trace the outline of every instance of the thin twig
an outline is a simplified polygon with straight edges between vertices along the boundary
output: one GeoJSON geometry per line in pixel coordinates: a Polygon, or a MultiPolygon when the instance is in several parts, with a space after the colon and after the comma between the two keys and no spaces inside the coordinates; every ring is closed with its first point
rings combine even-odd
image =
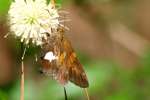
{"type": "Polygon", "coordinates": [[[87,100],[91,100],[90,99],[87,88],[82,89],[84,90],[87,100]]]}
{"type": "Polygon", "coordinates": [[[23,62],[26,51],[27,47],[26,49],[26,46],[23,52],[22,58],[21,58],[23,62]]]}
{"type": "Polygon", "coordinates": [[[38,61],[37,54],[35,54],[35,61],[37,62],[38,61]]]}
{"type": "Polygon", "coordinates": [[[7,38],[9,34],[8,32],[5,36],[4,34],[4,38],[7,38]]]}
{"type": "Polygon", "coordinates": [[[21,91],[20,96],[20,100],[24,100],[24,61],[22,59],[21,64],[21,88],[20,86],[21,91]]]}
{"type": "Polygon", "coordinates": [[[21,80],[20,93],[20,100],[24,100],[24,58],[26,51],[26,46],[24,50],[23,48],[23,44],[21,44],[22,57],[21,58],[21,80]]]}
{"type": "Polygon", "coordinates": [[[66,89],[65,86],[64,88],[65,100],[68,100],[66,89]]]}

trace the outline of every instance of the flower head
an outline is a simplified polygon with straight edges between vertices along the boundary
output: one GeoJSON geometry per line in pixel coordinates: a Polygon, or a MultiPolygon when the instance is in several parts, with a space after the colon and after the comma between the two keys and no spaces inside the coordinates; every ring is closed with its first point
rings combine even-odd
{"type": "Polygon", "coordinates": [[[58,28],[59,24],[59,19],[58,21],[59,16],[57,10],[51,3],[47,4],[46,1],[47,0],[14,0],[16,1],[11,3],[10,9],[8,13],[8,22],[10,26],[10,32],[16,36],[21,38],[21,42],[26,42],[24,43],[28,44],[30,40],[31,40],[33,44],[40,45],[42,44],[42,39],[45,38],[46,40],[46,34],[42,34],[45,33],[51,34],[54,33],[50,30],[54,30],[54,31],[58,28]]]}

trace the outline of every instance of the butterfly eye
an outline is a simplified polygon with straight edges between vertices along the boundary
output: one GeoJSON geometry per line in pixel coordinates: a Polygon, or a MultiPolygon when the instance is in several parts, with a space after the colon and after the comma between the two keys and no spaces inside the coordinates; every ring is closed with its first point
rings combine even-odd
{"type": "Polygon", "coordinates": [[[41,60],[45,59],[44,58],[44,56],[40,57],[41,60]]]}
{"type": "Polygon", "coordinates": [[[47,37],[50,37],[50,34],[47,32],[45,33],[47,37]]]}
{"type": "Polygon", "coordinates": [[[45,32],[41,34],[44,34],[48,37],[51,35],[47,32],[45,32]]]}
{"type": "Polygon", "coordinates": [[[40,67],[39,72],[39,73],[43,74],[44,73],[42,69],[40,67]]]}

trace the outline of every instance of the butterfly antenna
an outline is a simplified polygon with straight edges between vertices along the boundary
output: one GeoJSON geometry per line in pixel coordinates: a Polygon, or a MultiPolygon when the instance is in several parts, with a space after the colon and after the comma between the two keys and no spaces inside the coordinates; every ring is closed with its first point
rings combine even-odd
{"type": "Polygon", "coordinates": [[[89,94],[87,88],[82,89],[84,90],[86,98],[88,99],[86,100],[90,100],[89,94]]]}
{"type": "Polygon", "coordinates": [[[67,91],[66,93],[66,88],[64,86],[64,90],[65,100],[68,100],[67,91]]]}

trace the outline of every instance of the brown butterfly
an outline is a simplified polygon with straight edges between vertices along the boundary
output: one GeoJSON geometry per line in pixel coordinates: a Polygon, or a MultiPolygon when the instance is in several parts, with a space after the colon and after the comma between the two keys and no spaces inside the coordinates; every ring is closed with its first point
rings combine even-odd
{"type": "Polygon", "coordinates": [[[72,47],[70,42],[66,37],[64,33],[64,29],[63,28],[59,28],[56,33],[52,34],[53,35],[48,35],[48,37],[45,41],[44,39],[44,43],[42,47],[44,54],[41,58],[41,61],[40,61],[42,65],[42,72],[50,76],[54,79],[58,81],[59,83],[63,85],[67,84],[68,81],[70,81],[79,86],[83,88],[87,88],[89,85],[87,78],[87,77],[82,66],[77,58],[77,57],[72,47]]]}

